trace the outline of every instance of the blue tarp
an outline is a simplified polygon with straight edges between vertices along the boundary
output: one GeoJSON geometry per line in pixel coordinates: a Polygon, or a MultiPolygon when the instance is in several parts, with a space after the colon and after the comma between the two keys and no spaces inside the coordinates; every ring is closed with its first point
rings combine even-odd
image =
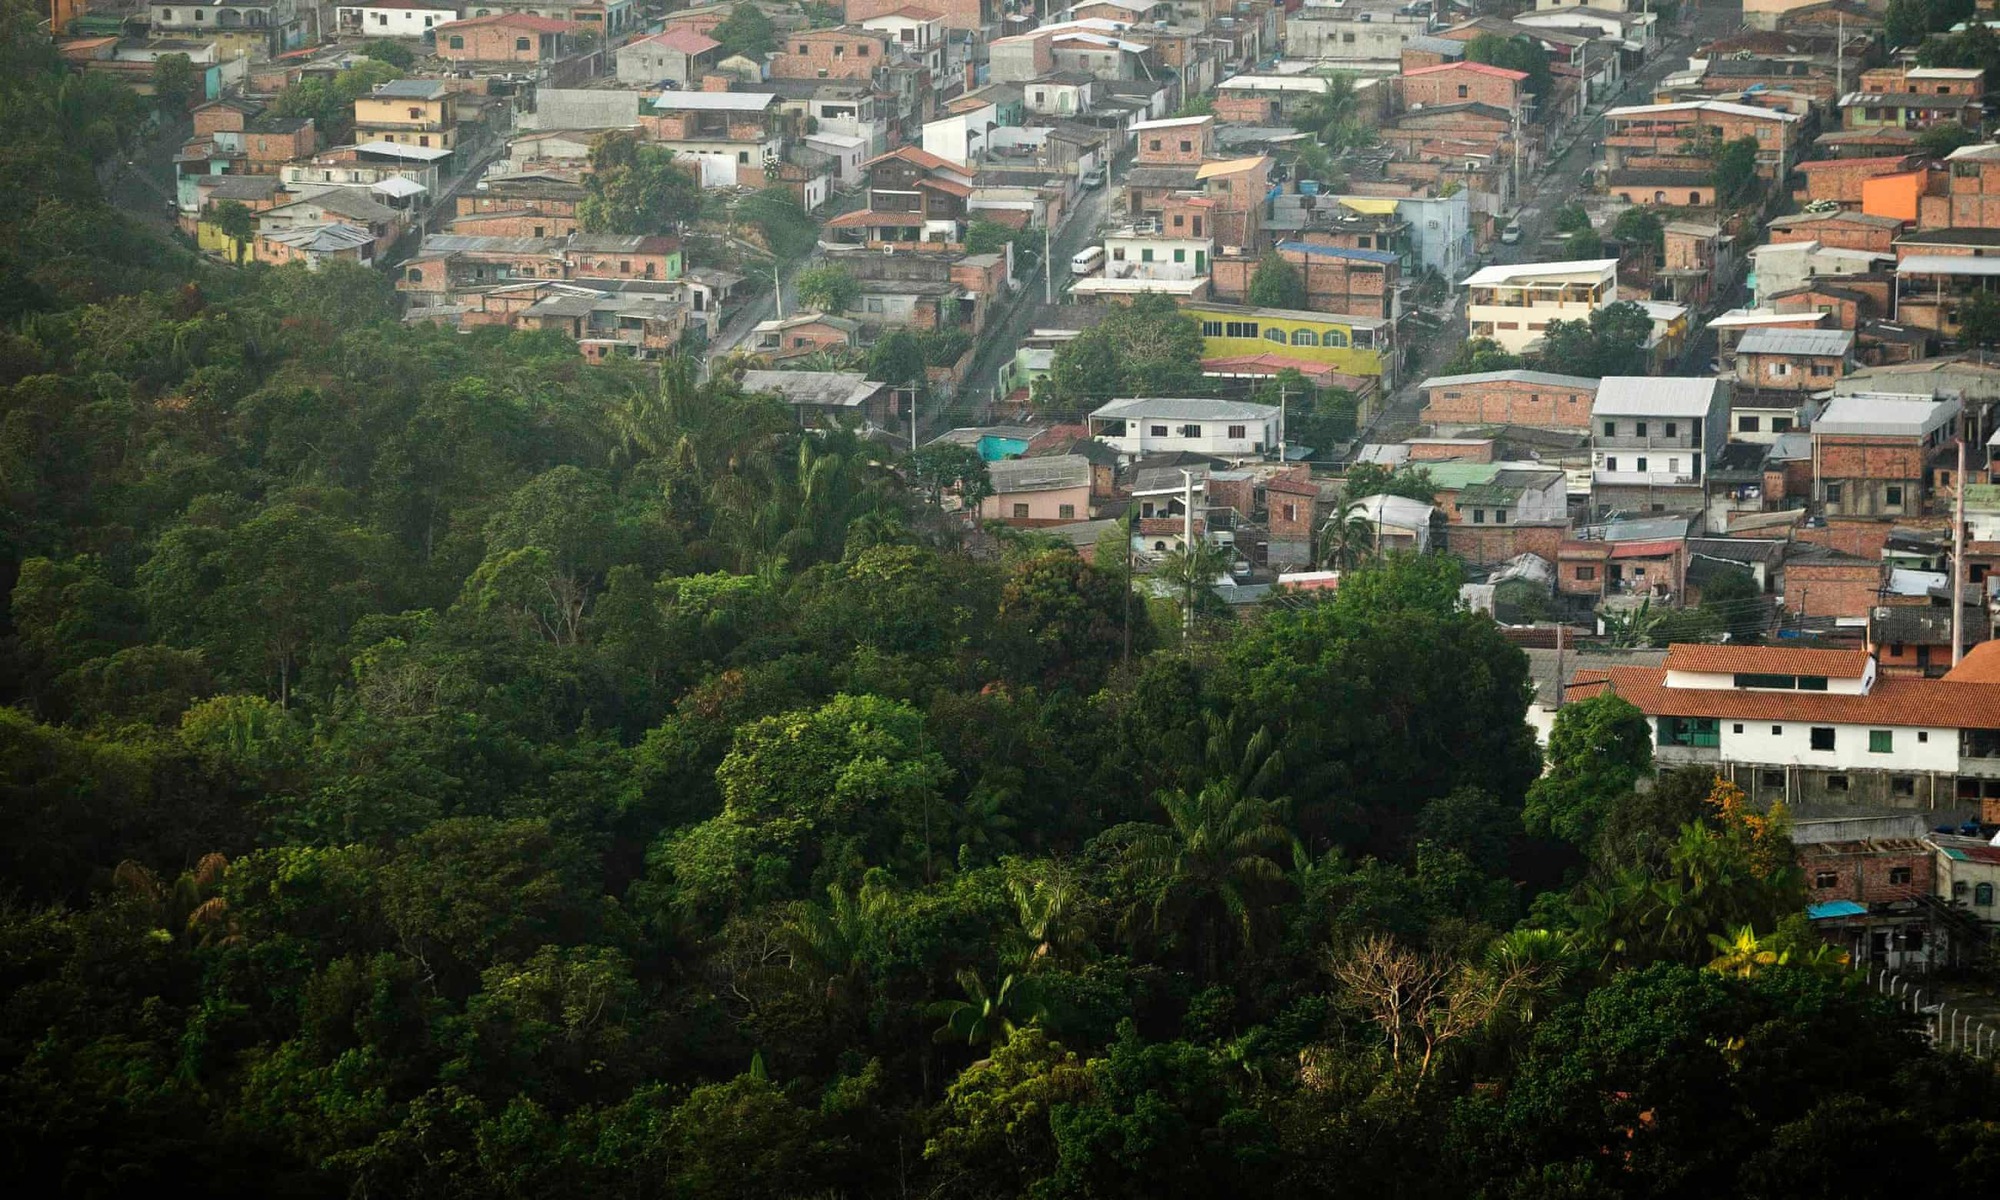
{"type": "Polygon", "coordinates": [[[1806,911],[1808,918],[1815,920],[1865,915],[1867,910],[1864,906],[1850,901],[1840,900],[1807,905],[1806,911]]]}

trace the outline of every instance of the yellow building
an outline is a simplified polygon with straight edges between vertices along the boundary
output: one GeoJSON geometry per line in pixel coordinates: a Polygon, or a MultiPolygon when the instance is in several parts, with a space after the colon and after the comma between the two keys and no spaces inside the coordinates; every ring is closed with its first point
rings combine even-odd
{"type": "Polygon", "coordinates": [[[1201,323],[1205,359],[1264,354],[1275,354],[1330,366],[1345,374],[1379,378],[1382,395],[1394,387],[1393,323],[1380,318],[1199,301],[1183,304],[1183,309],[1201,323]]]}
{"type": "Polygon", "coordinates": [[[378,85],[370,95],[354,100],[355,143],[390,142],[398,145],[449,150],[456,146],[458,134],[451,93],[444,81],[432,79],[401,79],[378,85]]]}

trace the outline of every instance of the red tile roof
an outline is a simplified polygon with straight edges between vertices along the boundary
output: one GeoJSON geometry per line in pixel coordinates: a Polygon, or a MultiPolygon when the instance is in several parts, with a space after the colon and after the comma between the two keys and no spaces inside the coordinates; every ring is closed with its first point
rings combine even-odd
{"type": "Polygon", "coordinates": [[[1609,558],[1614,559],[1663,557],[1672,555],[1684,549],[1684,542],[1680,539],[1662,539],[1649,541],[1635,541],[1611,543],[1609,558]]]}
{"type": "Polygon", "coordinates": [[[922,188],[929,188],[962,198],[969,198],[974,191],[970,186],[953,180],[934,177],[927,177],[915,181],[915,186],[922,188]]]}
{"type": "Polygon", "coordinates": [[[500,13],[451,22],[438,26],[438,30],[460,28],[476,25],[492,25],[544,33],[567,32],[577,27],[572,23],[529,14],[500,13]]]}
{"type": "MultiPolygon", "coordinates": [[[[1614,667],[1604,673],[1608,678],[1600,683],[1578,677],[1567,692],[1572,699],[1587,698],[1607,689],[1632,703],[1649,717],[1667,716],[1727,720],[1784,722],[1811,721],[1833,724],[1913,727],[2000,729],[2000,686],[1903,677],[1879,678],[1869,693],[1860,695],[1808,692],[1665,687],[1666,668],[1614,667]]],[[[1807,654],[1836,652],[1794,651],[1807,654]]]]}
{"type": "Polygon", "coordinates": [[[861,165],[865,167],[891,159],[899,159],[927,169],[943,168],[961,172],[968,171],[966,166],[927,152],[918,147],[906,145],[868,160],[861,165]]]}
{"type": "Polygon", "coordinates": [[[1900,170],[1915,156],[1905,155],[1885,157],[1845,158],[1806,161],[1792,164],[1793,169],[1810,172],[1822,169],[1876,166],[1885,166],[1900,170]]]}
{"type": "Polygon", "coordinates": [[[876,14],[866,19],[871,20],[886,17],[899,17],[922,21],[942,20],[942,14],[925,8],[907,5],[896,9],[876,14]]]}
{"type": "Polygon", "coordinates": [[[1799,649],[1779,646],[1739,646],[1712,644],[1673,644],[1663,665],[1666,670],[1693,673],[1731,674],[1738,673],[1821,675],[1830,678],[1855,679],[1863,677],[1868,656],[1865,651],[1799,649]]]}
{"type": "Polygon", "coordinates": [[[687,26],[678,26],[640,41],[652,43],[687,54],[698,54],[720,47],[721,43],[687,26]]]}
{"type": "Polygon", "coordinates": [[[2000,642],[1988,641],[1973,647],[1943,678],[1954,682],[1989,684],[2000,684],[2000,642]]]}

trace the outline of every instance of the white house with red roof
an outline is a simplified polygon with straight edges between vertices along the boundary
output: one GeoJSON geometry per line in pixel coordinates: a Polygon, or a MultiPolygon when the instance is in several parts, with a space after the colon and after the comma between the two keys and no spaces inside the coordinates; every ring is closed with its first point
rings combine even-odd
{"type": "Polygon", "coordinates": [[[1709,765],[1760,803],[1886,804],[1925,810],[1975,805],[1990,793],[2000,798],[2000,643],[1984,643],[1941,679],[1883,675],[1867,651],[1736,645],[1672,645],[1661,667],[1619,667],[1579,673],[1567,689],[1570,702],[1609,691],[1637,706],[1653,726],[1656,761],[1662,766],[1709,765]]]}
{"type": "Polygon", "coordinates": [[[367,4],[337,5],[335,9],[337,33],[375,38],[422,39],[433,27],[459,20],[459,9],[436,0],[370,0],[367,4]]]}

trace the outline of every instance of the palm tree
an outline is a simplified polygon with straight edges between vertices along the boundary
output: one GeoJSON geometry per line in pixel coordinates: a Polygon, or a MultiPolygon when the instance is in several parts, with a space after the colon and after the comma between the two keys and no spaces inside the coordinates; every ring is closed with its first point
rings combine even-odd
{"type": "Polygon", "coordinates": [[[978,973],[970,969],[962,969],[955,975],[967,999],[934,1002],[925,1012],[932,1017],[943,1018],[945,1022],[934,1034],[934,1040],[944,1043],[962,1040],[970,1047],[1007,1041],[1018,1027],[1016,1016],[1029,1023],[1039,1016],[1039,1010],[1024,993],[1025,989],[1012,974],[1004,975],[994,990],[989,991],[978,973]]]}
{"type": "Polygon", "coordinates": [[[777,931],[778,940],[790,957],[792,969],[808,974],[821,985],[824,998],[832,1004],[858,1003],[867,986],[865,948],[874,939],[887,904],[881,893],[865,887],[852,895],[837,883],[829,888],[827,906],[801,905],[777,931]]]}
{"type": "Polygon", "coordinates": [[[1378,549],[1375,528],[1363,513],[1361,504],[1349,501],[1335,517],[1331,518],[1321,530],[1321,560],[1328,569],[1349,570],[1359,566],[1374,556],[1378,549]]]}
{"type": "Polygon", "coordinates": [[[1041,865],[1040,875],[1031,879],[1019,874],[1008,880],[1009,895],[1015,905],[1018,928],[1010,932],[1012,955],[1025,970],[1062,963],[1084,953],[1090,945],[1090,929],[1080,907],[1089,899],[1083,875],[1071,864],[1057,859],[1041,865]]]}
{"type": "Polygon", "coordinates": [[[1192,794],[1175,788],[1158,796],[1168,823],[1147,828],[1132,839],[1125,849],[1124,864],[1155,889],[1150,922],[1156,931],[1166,924],[1189,931],[1197,960],[1207,978],[1217,975],[1226,942],[1239,939],[1246,944],[1254,941],[1263,908],[1286,875],[1276,857],[1294,840],[1280,820],[1281,803],[1246,794],[1235,779],[1216,779],[1192,794]]]}
{"type": "Polygon", "coordinates": [[[1192,634],[1197,609],[1212,599],[1215,581],[1227,572],[1233,560],[1233,552],[1202,539],[1181,546],[1163,555],[1156,568],[1156,574],[1174,585],[1184,597],[1185,633],[1192,634]]]}

